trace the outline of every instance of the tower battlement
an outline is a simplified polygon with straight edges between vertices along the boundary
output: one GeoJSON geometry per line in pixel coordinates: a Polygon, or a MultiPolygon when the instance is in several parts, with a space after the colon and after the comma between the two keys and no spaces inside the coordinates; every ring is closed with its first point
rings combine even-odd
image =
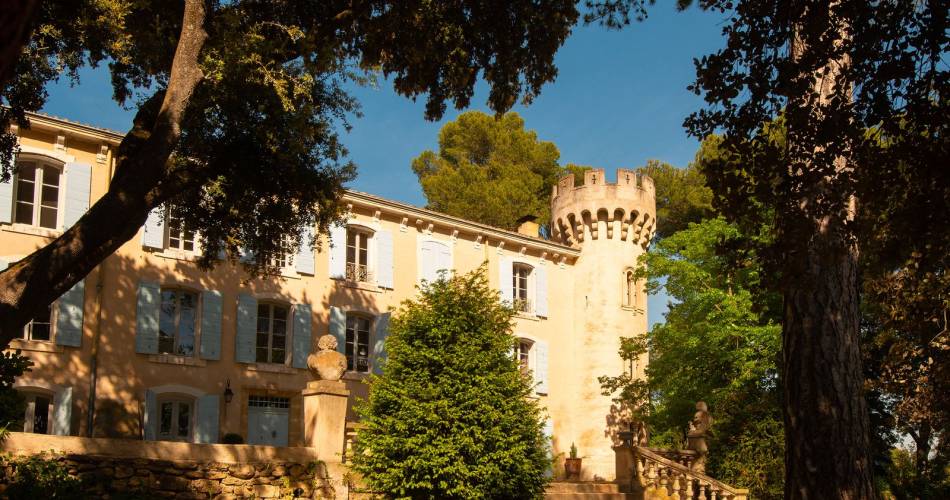
{"type": "Polygon", "coordinates": [[[576,187],[573,175],[563,176],[553,188],[551,201],[552,215],[552,236],[560,242],[578,247],[585,241],[603,239],[618,239],[631,242],[646,249],[655,231],[655,188],[653,179],[629,169],[617,169],[617,182],[607,183],[604,169],[592,169],[584,173],[584,183],[576,187]]]}

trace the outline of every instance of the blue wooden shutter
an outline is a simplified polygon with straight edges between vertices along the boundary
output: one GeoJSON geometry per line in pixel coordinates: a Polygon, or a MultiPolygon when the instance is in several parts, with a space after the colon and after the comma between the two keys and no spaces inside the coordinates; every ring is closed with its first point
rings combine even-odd
{"type": "Polygon", "coordinates": [[[330,226],[329,273],[330,278],[339,279],[345,279],[346,269],[346,226],[335,224],[330,226]]]}
{"type": "Polygon", "coordinates": [[[535,389],[538,394],[548,394],[548,344],[546,341],[538,340],[533,344],[533,349],[535,356],[534,370],[533,372],[536,385],[535,389]]]}
{"type": "Polygon", "coordinates": [[[12,223],[13,201],[13,174],[7,182],[0,182],[0,223],[12,223]]]}
{"type": "Polygon", "coordinates": [[[219,427],[219,396],[214,394],[208,394],[197,398],[197,407],[196,424],[194,436],[195,443],[215,443],[218,441],[219,427]]]}
{"type": "Polygon", "coordinates": [[[56,344],[66,346],[79,347],[81,343],[83,328],[84,295],[84,280],[80,280],[69,290],[58,299],[57,308],[56,330],[54,335],[56,344]]]}
{"type": "Polygon", "coordinates": [[[292,343],[293,347],[292,354],[292,366],[295,368],[307,368],[307,358],[312,350],[311,331],[311,308],[309,304],[295,304],[294,309],[293,331],[292,343]]]}
{"type": "Polygon", "coordinates": [[[375,233],[374,237],[376,241],[377,259],[377,267],[376,271],[377,277],[377,285],[384,288],[394,289],[393,248],[393,235],[391,231],[381,230],[375,233]]]}
{"type": "Polygon", "coordinates": [[[65,168],[66,183],[65,190],[65,207],[63,221],[63,229],[69,228],[77,222],[85,213],[89,209],[91,188],[91,165],[80,163],[66,163],[65,168]]]}
{"type": "Polygon", "coordinates": [[[512,260],[508,257],[502,256],[499,260],[499,289],[501,292],[501,300],[509,303],[509,304],[513,302],[513,286],[512,275],[513,271],[512,260]]]}
{"type": "Polygon", "coordinates": [[[246,247],[242,246],[240,250],[241,254],[239,260],[244,263],[248,263],[249,264],[255,262],[256,257],[256,253],[253,249],[246,247]]]}
{"type": "Polygon", "coordinates": [[[53,412],[52,433],[56,435],[67,436],[71,434],[71,430],[72,392],[72,387],[67,387],[55,392],[53,400],[53,412]]]}
{"type": "Polygon", "coordinates": [[[295,261],[296,269],[298,273],[310,275],[314,275],[315,271],[314,250],[312,244],[313,232],[313,228],[309,226],[305,227],[301,235],[301,243],[295,261]]]}
{"type": "Polygon", "coordinates": [[[156,283],[143,282],[139,284],[137,299],[136,324],[136,352],[146,354],[157,354],[159,337],[159,322],[161,299],[161,292],[160,285],[156,283]]]}
{"type": "Polygon", "coordinates": [[[149,213],[143,228],[142,244],[146,247],[160,250],[164,248],[164,233],[165,227],[164,206],[161,205],[152,209],[149,213]]]}
{"type": "Polygon", "coordinates": [[[256,298],[246,294],[240,294],[238,298],[237,326],[236,330],[235,357],[236,361],[246,363],[251,363],[255,362],[256,333],[257,329],[257,312],[258,306],[256,298]]]}
{"type": "Polygon", "coordinates": [[[205,359],[220,360],[221,348],[222,297],[220,292],[213,290],[205,290],[202,294],[202,305],[200,338],[200,356],[205,359]]]}
{"type": "Polygon", "coordinates": [[[330,334],[335,336],[338,344],[337,350],[345,355],[346,327],[346,315],[342,308],[331,306],[330,311],[330,319],[329,324],[330,334]]]}
{"type": "Polygon", "coordinates": [[[382,373],[383,360],[388,356],[385,347],[385,343],[389,333],[389,326],[391,313],[386,312],[379,315],[376,320],[374,335],[373,355],[372,364],[373,373],[378,375],[382,373]]]}
{"type": "Polygon", "coordinates": [[[157,439],[158,415],[159,412],[156,395],[152,390],[146,390],[144,403],[143,420],[143,438],[149,441],[153,441],[157,439]]]}
{"type": "Polygon", "coordinates": [[[548,317],[548,282],[546,268],[544,265],[540,265],[534,268],[536,293],[535,294],[535,312],[537,316],[544,317],[548,317]]]}
{"type": "Polygon", "coordinates": [[[4,259],[0,259],[0,271],[2,271],[6,269],[9,265],[9,263],[8,261],[4,259]]]}

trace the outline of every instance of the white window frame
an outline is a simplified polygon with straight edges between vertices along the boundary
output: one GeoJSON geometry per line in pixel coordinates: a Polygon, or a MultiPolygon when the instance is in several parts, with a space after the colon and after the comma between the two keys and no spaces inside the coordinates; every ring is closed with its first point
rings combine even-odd
{"type": "Polygon", "coordinates": [[[639,308],[639,289],[638,282],[640,281],[635,278],[634,270],[630,268],[626,268],[621,276],[621,305],[623,309],[633,310],[639,308]],[[630,277],[634,276],[631,287],[630,277]]]}
{"type": "Polygon", "coordinates": [[[157,421],[155,424],[155,437],[157,441],[194,442],[194,434],[197,421],[197,398],[188,395],[172,393],[156,394],[156,403],[157,421]],[[179,436],[177,432],[177,424],[179,419],[181,403],[189,405],[188,430],[187,436],[179,436]],[[172,410],[170,434],[163,434],[162,429],[162,412],[164,404],[172,404],[172,410]]]}
{"type": "Polygon", "coordinates": [[[32,328],[34,323],[34,319],[32,319],[25,325],[23,327],[21,339],[27,342],[46,343],[55,343],[56,324],[58,313],[58,300],[52,303],[48,306],[50,311],[49,318],[49,339],[45,340],[32,339],[32,328]]]}
{"type": "MultiPolygon", "coordinates": [[[[173,340],[174,352],[168,353],[158,352],[158,356],[173,356],[186,359],[197,358],[200,347],[202,304],[202,292],[183,286],[169,285],[160,287],[159,307],[161,307],[164,301],[164,293],[167,291],[172,291],[188,293],[195,297],[194,306],[195,311],[194,318],[194,344],[192,354],[179,354],[177,351],[179,341],[181,312],[180,309],[180,302],[176,304],[176,308],[175,331],[173,340]]],[[[161,330],[159,327],[159,350],[161,347],[161,330]]]]}
{"type": "Polygon", "coordinates": [[[377,241],[375,237],[377,229],[364,225],[350,222],[346,226],[346,235],[343,243],[344,249],[345,281],[356,283],[361,283],[376,284],[377,251],[377,241]],[[351,231],[365,237],[366,245],[366,249],[365,280],[360,280],[356,267],[358,265],[358,246],[355,255],[357,262],[353,263],[349,262],[349,236],[351,231]]]}
{"type": "MultiPolygon", "coordinates": [[[[184,236],[188,231],[184,229],[180,229],[179,246],[176,247],[171,245],[172,235],[172,228],[171,223],[173,210],[175,210],[175,205],[167,202],[164,211],[164,225],[163,246],[165,251],[190,255],[197,255],[201,253],[200,249],[198,233],[196,230],[191,230],[192,235],[192,250],[188,250],[184,248],[184,242],[188,240],[184,236]]],[[[182,219],[181,223],[184,227],[184,222],[182,219]]]]}
{"type": "Polygon", "coordinates": [[[534,351],[535,341],[529,338],[523,337],[516,337],[517,343],[515,347],[515,359],[518,363],[520,368],[527,374],[533,373],[534,369],[535,353],[534,351]]]}
{"type": "Polygon", "coordinates": [[[518,313],[533,315],[535,310],[536,285],[535,282],[535,266],[522,261],[514,260],[512,263],[511,289],[512,305],[518,313]],[[518,289],[515,285],[514,280],[519,270],[526,270],[527,274],[525,282],[525,299],[518,296],[518,289]]]}
{"type": "Polygon", "coordinates": [[[56,158],[40,154],[21,155],[16,159],[15,167],[11,181],[13,189],[12,196],[11,220],[13,224],[49,231],[60,231],[63,224],[65,208],[66,188],[66,162],[56,158]],[[47,164],[60,171],[58,188],[55,227],[44,227],[39,224],[42,189],[42,167],[47,164]],[[18,205],[17,200],[18,185],[20,181],[19,169],[22,163],[37,163],[39,182],[34,179],[32,212],[30,223],[17,222],[18,205]]]}
{"type": "Polygon", "coordinates": [[[371,351],[374,339],[373,339],[377,318],[370,314],[357,311],[346,311],[345,315],[344,336],[345,345],[343,351],[347,361],[347,371],[352,373],[361,374],[369,374],[372,370],[372,365],[373,361],[371,351]],[[358,330],[354,329],[353,346],[353,353],[352,357],[346,354],[346,350],[351,343],[348,338],[350,334],[350,321],[352,317],[356,322],[363,318],[368,322],[367,331],[366,354],[366,370],[360,370],[358,364],[358,353],[359,343],[358,330]],[[350,368],[351,361],[353,368],[350,368]]]}
{"type": "Polygon", "coordinates": [[[258,303],[258,324],[260,320],[260,307],[267,306],[270,312],[268,322],[268,329],[267,334],[268,338],[267,355],[267,360],[261,362],[258,358],[258,336],[261,332],[258,331],[258,325],[255,325],[255,359],[255,363],[267,365],[289,365],[292,355],[292,344],[293,310],[291,305],[282,301],[270,300],[260,300],[258,303]],[[273,331],[274,321],[274,316],[273,311],[275,307],[280,307],[286,309],[284,339],[284,357],[283,361],[273,361],[273,343],[274,335],[273,331]]]}
{"type": "Polygon", "coordinates": [[[45,434],[48,435],[53,434],[54,416],[55,395],[47,391],[42,391],[34,389],[19,390],[26,400],[26,405],[24,413],[23,432],[28,433],[35,433],[34,429],[35,417],[35,406],[37,397],[42,397],[49,400],[47,419],[47,428],[45,434]]]}

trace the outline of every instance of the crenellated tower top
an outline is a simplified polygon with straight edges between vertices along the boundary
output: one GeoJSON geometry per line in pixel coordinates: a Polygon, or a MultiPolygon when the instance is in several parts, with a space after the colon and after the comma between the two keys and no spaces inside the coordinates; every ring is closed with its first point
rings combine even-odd
{"type": "Polygon", "coordinates": [[[585,172],[583,185],[575,186],[574,175],[563,176],[553,188],[551,204],[552,212],[552,238],[563,243],[577,247],[587,240],[607,239],[627,241],[646,249],[655,231],[655,187],[652,178],[629,169],[618,169],[616,183],[607,183],[604,169],[593,169],[585,172]]]}

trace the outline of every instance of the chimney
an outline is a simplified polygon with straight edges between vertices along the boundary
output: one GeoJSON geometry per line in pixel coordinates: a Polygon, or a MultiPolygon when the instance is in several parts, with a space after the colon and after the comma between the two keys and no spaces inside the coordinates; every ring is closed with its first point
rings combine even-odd
{"type": "Polygon", "coordinates": [[[539,229],[540,225],[536,222],[537,217],[533,215],[528,215],[520,218],[516,221],[518,224],[517,233],[537,238],[539,236],[539,229]]]}

